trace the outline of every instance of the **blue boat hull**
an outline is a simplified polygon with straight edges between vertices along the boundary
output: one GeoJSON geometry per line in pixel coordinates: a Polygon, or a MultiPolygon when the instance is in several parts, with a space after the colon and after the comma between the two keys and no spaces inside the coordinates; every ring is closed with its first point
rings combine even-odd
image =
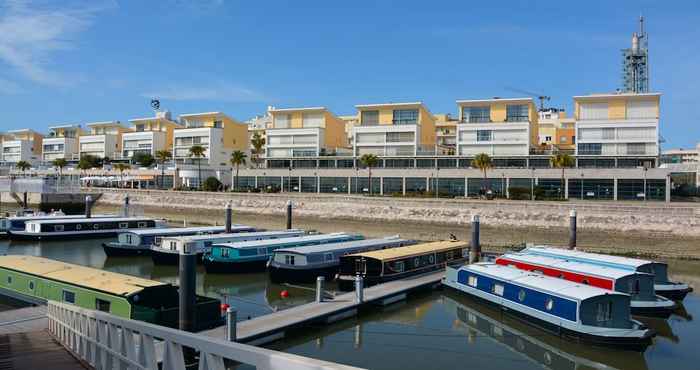
{"type": "Polygon", "coordinates": [[[214,261],[205,258],[203,261],[204,266],[207,273],[236,273],[259,272],[265,271],[267,263],[267,260],[259,260],[236,262],[226,262],[214,261]]]}

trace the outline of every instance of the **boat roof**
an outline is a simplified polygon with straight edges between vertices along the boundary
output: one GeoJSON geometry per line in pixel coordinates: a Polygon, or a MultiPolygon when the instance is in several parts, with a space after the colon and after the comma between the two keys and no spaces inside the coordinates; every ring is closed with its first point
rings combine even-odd
{"type": "Polygon", "coordinates": [[[532,255],[515,253],[501,255],[499,259],[503,258],[515,261],[533,264],[546,267],[565,270],[567,271],[599,276],[616,280],[625,277],[637,275],[650,275],[652,274],[641,273],[626,269],[622,269],[609,266],[594,265],[589,263],[573,261],[557,258],[538,255],[532,255]]]}
{"type": "Polygon", "coordinates": [[[38,276],[85,288],[97,290],[116,295],[125,296],[140,292],[145,288],[150,287],[169,285],[165,283],[102,270],[63,262],[36,256],[22,255],[0,256],[0,267],[20,272],[38,276]]]}
{"type": "Polygon", "coordinates": [[[175,239],[187,242],[198,241],[209,241],[226,240],[228,239],[255,236],[264,236],[287,235],[298,235],[303,234],[303,230],[291,229],[292,230],[269,231],[250,232],[238,233],[227,233],[203,235],[177,236],[162,239],[165,240],[170,240],[175,239]]]}
{"type": "Polygon", "coordinates": [[[408,246],[360,253],[349,255],[352,256],[362,256],[367,258],[371,258],[379,260],[389,260],[408,257],[415,255],[419,255],[432,252],[439,252],[439,251],[468,246],[468,242],[457,240],[448,240],[446,241],[439,241],[419,244],[408,246]]]}
{"type": "Polygon", "coordinates": [[[50,224],[65,223],[74,223],[89,222],[93,220],[96,220],[100,222],[111,222],[132,221],[136,221],[153,220],[153,218],[147,217],[115,217],[93,218],[88,218],[82,217],[84,218],[64,219],[54,219],[44,220],[28,221],[28,223],[50,224]]]}
{"type": "Polygon", "coordinates": [[[356,240],[329,244],[304,246],[300,247],[277,249],[274,253],[284,253],[305,254],[305,255],[317,253],[325,253],[363,248],[408,242],[410,241],[406,239],[402,239],[397,236],[391,236],[389,237],[373,239],[356,240]]]}
{"type": "Polygon", "coordinates": [[[648,260],[602,254],[585,252],[547,246],[537,246],[527,248],[520,253],[550,255],[556,258],[567,257],[583,259],[606,263],[623,265],[636,268],[649,264],[656,263],[661,263],[648,260]]]}
{"type": "Polygon", "coordinates": [[[216,244],[212,247],[219,247],[239,249],[261,247],[294,245],[301,242],[317,241],[321,242],[326,241],[332,241],[334,240],[341,241],[361,238],[360,236],[348,234],[341,232],[336,233],[309,235],[296,237],[273,239],[249,241],[216,244]]]}
{"type": "Polygon", "coordinates": [[[512,267],[503,266],[492,263],[477,263],[460,267],[460,270],[471,271],[509,282],[536,290],[550,293],[580,301],[590,298],[608,294],[609,295],[627,295],[608,290],[557,278],[550,277],[537,273],[530,272],[512,267]]]}
{"type": "MultiPolygon", "coordinates": [[[[209,232],[224,231],[226,226],[204,226],[202,227],[159,228],[153,229],[136,229],[123,232],[119,234],[133,234],[141,236],[148,235],[173,235],[175,236],[183,233],[200,232],[209,232]]],[[[232,225],[232,230],[253,230],[252,227],[244,225],[232,225]]]]}

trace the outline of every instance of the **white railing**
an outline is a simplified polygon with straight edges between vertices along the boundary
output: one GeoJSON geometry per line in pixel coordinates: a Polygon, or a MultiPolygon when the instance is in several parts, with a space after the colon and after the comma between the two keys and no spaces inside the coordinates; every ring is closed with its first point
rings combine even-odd
{"type": "Polygon", "coordinates": [[[134,320],[120,318],[104,312],[89,310],[49,300],[47,310],[49,331],[64,347],[96,369],[112,369],[159,370],[158,363],[162,357],[162,369],[184,369],[192,360],[186,362],[185,354],[193,350],[198,354],[200,370],[209,369],[226,369],[226,361],[234,361],[255,366],[257,370],[295,369],[326,369],[349,370],[357,368],[218,339],[213,338],[134,320]]]}

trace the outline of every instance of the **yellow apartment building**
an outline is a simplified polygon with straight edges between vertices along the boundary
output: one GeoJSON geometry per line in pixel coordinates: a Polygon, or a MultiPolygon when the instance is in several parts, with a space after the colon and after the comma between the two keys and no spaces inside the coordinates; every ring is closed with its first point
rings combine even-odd
{"type": "Polygon", "coordinates": [[[413,156],[421,154],[434,154],[436,142],[436,119],[422,102],[408,102],[406,103],[389,103],[356,105],[359,124],[355,126],[353,131],[354,155],[373,154],[380,156],[413,156]]]}
{"type": "Polygon", "coordinates": [[[267,158],[317,157],[323,155],[333,155],[348,148],[348,143],[345,131],[346,123],[324,107],[305,107],[303,108],[295,108],[273,109],[269,111],[272,116],[272,128],[266,129],[267,141],[267,158]]]}
{"type": "Polygon", "coordinates": [[[180,115],[180,122],[184,127],[174,129],[173,157],[177,163],[186,164],[194,164],[195,160],[190,156],[190,148],[195,145],[204,146],[205,152],[201,164],[213,168],[230,168],[230,158],[232,153],[237,150],[249,153],[248,125],[237,120],[221,112],[206,112],[180,115]]]}
{"type": "Polygon", "coordinates": [[[155,156],[156,152],[162,150],[172,150],[174,141],[174,131],[182,127],[180,124],[172,120],[170,111],[158,112],[154,117],[142,118],[138,118],[129,120],[132,126],[130,132],[127,132],[122,135],[122,158],[127,159],[131,159],[135,153],[146,153],[155,156]]]}

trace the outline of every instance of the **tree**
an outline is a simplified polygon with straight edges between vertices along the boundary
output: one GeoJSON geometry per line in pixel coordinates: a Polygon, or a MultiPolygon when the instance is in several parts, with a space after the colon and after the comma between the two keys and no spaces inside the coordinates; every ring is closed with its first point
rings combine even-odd
{"type": "Polygon", "coordinates": [[[133,162],[138,164],[143,167],[150,167],[155,161],[154,157],[149,153],[139,152],[137,152],[133,154],[132,159],[133,162]]]}
{"type": "Polygon", "coordinates": [[[564,193],[565,185],[565,168],[574,166],[575,162],[574,158],[567,154],[563,154],[559,153],[551,156],[550,159],[550,163],[552,167],[561,169],[560,199],[565,197],[564,193]]]}
{"type": "Polygon", "coordinates": [[[158,163],[159,163],[161,167],[161,172],[160,185],[161,189],[163,187],[164,175],[165,165],[164,167],[165,162],[166,162],[172,158],[172,154],[170,151],[166,150],[160,150],[156,152],[156,159],[158,163]]]}
{"type": "Polygon", "coordinates": [[[59,172],[59,176],[62,176],[62,171],[68,164],[68,162],[63,158],[57,158],[52,161],[52,166],[56,168],[59,172]]]}
{"type": "Polygon", "coordinates": [[[372,189],[373,189],[371,181],[371,176],[372,176],[371,172],[372,168],[376,165],[378,161],[378,157],[376,155],[372,154],[365,154],[360,157],[360,159],[361,163],[368,168],[368,182],[369,194],[372,195],[372,189]]]}
{"type": "Polygon", "coordinates": [[[93,168],[98,167],[101,165],[101,161],[98,157],[90,155],[83,155],[80,159],[78,164],[78,168],[82,170],[87,170],[93,168]]]}
{"type": "Polygon", "coordinates": [[[119,171],[120,175],[120,179],[123,184],[123,173],[125,170],[129,170],[131,167],[130,165],[122,163],[118,163],[113,165],[113,167],[119,171]]]}
{"type": "Polygon", "coordinates": [[[239,150],[235,150],[231,155],[230,162],[235,168],[235,179],[234,184],[236,190],[239,186],[238,182],[238,178],[239,170],[240,165],[245,165],[247,156],[245,153],[239,150]]]}
{"type": "Polygon", "coordinates": [[[215,177],[211,176],[206,179],[202,185],[202,187],[204,191],[217,191],[221,189],[222,185],[220,181],[215,177]]]}
{"type": "Polygon", "coordinates": [[[254,163],[259,166],[261,160],[260,156],[263,152],[263,148],[266,142],[264,138],[256,131],[251,139],[251,143],[253,147],[252,152],[252,159],[254,163]]]}
{"type": "Polygon", "coordinates": [[[488,154],[484,153],[480,153],[473,158],[471,163],[472,167],[477,168],[483,172],[486,191],[490,190],[490,184],[488,180],[487,174],[487,170],[493,167],[492,159],[488,154]]]}
{"type": "Polygon", "coordinates": [[[16,162],[16,168],[23,172],[23,173],[27,170],[31,168],[31,164],[28,162],[23,160],[16,162]]]}
{"type": "Polygon", "coordinates": [[[189,148],[189,156],[192,157],[196,158],[198,166],[198,179],[200,189],[202,187],[201,166],[201,160],[205,155],[206,148],[200,145],[193,145],[193,146],[189,148]]]}

